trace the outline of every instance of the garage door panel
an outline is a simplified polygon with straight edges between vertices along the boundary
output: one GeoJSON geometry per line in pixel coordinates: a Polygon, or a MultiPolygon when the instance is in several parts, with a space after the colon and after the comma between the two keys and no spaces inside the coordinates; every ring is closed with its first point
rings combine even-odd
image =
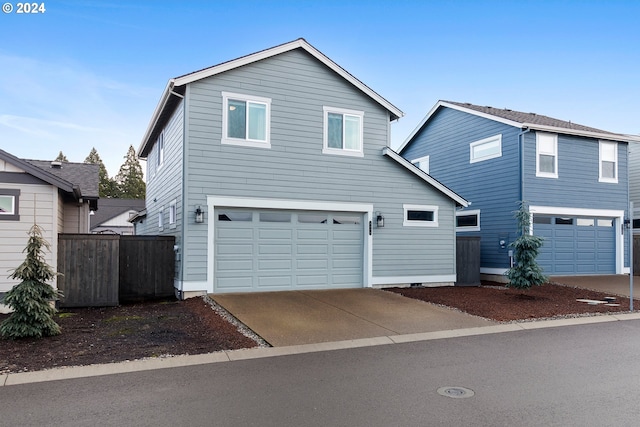
{"type": "Polygon", "coordinates": [[[358,241],[361,237],[361,230],[335,230],[332,234],[334,241],[339,240],[354,241],[358,241]]]}
{"type": "Polygon", "coordinates": [[[258,245],[258,255],[262,256],[277,255],[291,255],[291,244],[275,244],[265,243],[258,245]]]}
{"type": "Polygon", "coordinates": [[[309,286],[322,287],[326,287],[326,284],[329,283],[329,276],[326,274],[298,274],[296,276],[298,287],[305,287],[309,286]]]}
{"type": "Polygon", "coordinates": [[[327,258],[321,258],[317,259],[296,259],[296,268],[299,270],[308,270],[312,269],[325,270],[329,267],[329,262],[327,258]]]}
{"type": "Polygon", "coordinates": [[[291,229],[276,227],[278,228],[260,228],[258,231],[258,238],[261,240],[291,240],[293,235],[291,229]]]}
{"type": "Polygon", "coordinates": [[[241,272],[253,269],[253,259],[224,259],[220,258],[216,264],[216,269],[222,271],[228,271],[241,272]]]}
{"type": "Polygon", "coordinates": [[[216,230],[218,240],[219,239],[247,240],[253,240],[254,230],[250,229],[244,229],[237,227],[233,227],[228,229],[222,228],[216,230]]]}
{"type": "Polygon", "coordinates": [[[292,266],[292,259],[263,259],[258,260],[258,271],[273,270],[290,270],[292,266]]]}
{"type": "Polygon", "coordinates": [[[290,288],[292,285],[292,278],[289,274],[285,275],[281,275],[267,276],[262,275],[258,276],[258,281],[257,283],[259,287],[267,288],[270,287],[290,288]]]}
{"type": "Polygon", "coordinates": [[[217,253],[220,255],[247,255],[251,256],[253,249],[253,244],[227,244],[223,246],[217,253]]]}
{"type": "Polygon", "coordinates": [[[299,229],[296,234],[298,241],[303,240],[313,240],[326,241],[328,237],[328,230],[319,230],[303,229],[299,229]]]}
{"type": "Polygon", "coordinates": [[[217,285],[218,290],[227,290],[250,289],[252,286],[252,275],[235,275],[230,277],[222,277],[218,278],[217,285]]]}
{"type": "Polygon", "coordinates": [[[297,248],[297,254],[302,255],[316,255],[321,254],[325,255],[329,254],[329,246],[327,245],[316,244],[310,243],[311,244],[298,243],[297,248]]]}

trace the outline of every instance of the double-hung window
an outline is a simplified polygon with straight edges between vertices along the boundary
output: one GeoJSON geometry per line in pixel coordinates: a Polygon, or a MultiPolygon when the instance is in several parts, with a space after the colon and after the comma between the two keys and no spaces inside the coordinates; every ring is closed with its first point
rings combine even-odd
{"type": "Polygon", "coordinates": [[[618,145],[614,142],[606,142],[600,141],[599,146],[599,181],[601,182],[618,183],[618,145]]]}
{"type": "Polygon", "coordinates": [[[363,157],[363,121],[364,113],[360,111],[341,109],[328,107],[324,107],[324,130],[323,153],[363,157]]]}
{"type": "Polygon", "coordinates": [[[222,91],[223,103],[223,133],[221,142],[224,144],[241,145],[255,147],[270,148],[270,119],[271,99],[267,98],[223,92],[222,91]]]}
{"type": "Polygon", "coordinates": [[[502,135],[500,134],[494,136],[470,143],[470,163],[474,163],[495,158],[502,156],[501,145],[502,135]]]}
{"type": "Polygon", "coordinates": [[[536,176],[548,178],[558,178],[558,138],[556,134],[543,133],[539,132],[536,135],[536,176]]]}

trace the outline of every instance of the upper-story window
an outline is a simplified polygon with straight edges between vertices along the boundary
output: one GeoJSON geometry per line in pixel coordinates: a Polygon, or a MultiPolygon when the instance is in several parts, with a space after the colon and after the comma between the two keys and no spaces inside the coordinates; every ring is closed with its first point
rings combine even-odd
{"type": "Polygon", "coordinates": [[[543,133],[539,132],[536,135],[536,176],[541,177],[554,178],[558,178],[558,139],[556,134],[543,133]]]}
{"type": "Polygon", "coordinates": [[[0,189],[0,221],[5,220],[9,220],[16,221],[20,219],[19,214],[19,200],[20,190],[4,189],[0,189]]]}
{"type": "Polygon", "coordinates": [[[364,112],[358,111],[334,108],[328,107],[324,107],[324,128],[323,153],[356,156],[363,157],[363,122],[364,112]]]}
{"type": "Polygon", "coordinates": [[[429,167],[430,157],[428,156],[424,156],[419,158],[412,160],[412,164],[413,164],[426,173],[429,174],[429,167]]]}
{"type": "Polygon", "coordinates": [[[164,159],[164,132],[163,130],[158,137],[157,142],[157,153],[156,166],[158,169],[163,165],[164,159]]]}
{"type": "Polygon", "coordinates": [[[618,145],[614,142],[606,142],[600,141],[599,146],[599,181],[603,182],[618,183],[618,145]]]}
{"type": "Polygon", "coordinates": [[[470,163],[474,163],[495,158],[502,156],[501,143],[502,135],[501,134],[470,143],[470,163]]]}
{"type": "Polygon", "coordinates": [[[270,148],[270,119],[271,99],[267,98],[223,92],[222,91],[223,103],[223,134],[221,142],[225,144],[241,145],[255,147],[270,148]]]}

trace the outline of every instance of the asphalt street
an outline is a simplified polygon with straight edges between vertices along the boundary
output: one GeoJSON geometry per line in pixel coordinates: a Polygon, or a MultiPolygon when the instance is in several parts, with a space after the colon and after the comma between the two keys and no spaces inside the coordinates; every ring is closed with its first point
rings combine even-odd
{"type": "Polygon", "coordinates": [[[640,424],[640,320],[625,321],[532,330],[303,354],[49,382],[0,387],[0,425],[5,426],[302,426],[426,426],[449,425],[498,426],[635,426],[640,424]],[[473,396],[460,398],[440,395],[437,390],[449,386],[473,390],[473,396]]]}

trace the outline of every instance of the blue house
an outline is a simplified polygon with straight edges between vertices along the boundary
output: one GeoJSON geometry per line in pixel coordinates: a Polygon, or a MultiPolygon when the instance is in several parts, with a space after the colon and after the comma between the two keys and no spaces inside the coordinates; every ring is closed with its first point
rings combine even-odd
{"type": "Polygon", "coordinates": [[[455,209],[467,206],[467,201],[390,149],[390,126],[403,112],[304,40],[300,39],[169,80],[140,145],[139,156],[147,160],[146,207],[136,219],[136,234],[168,234],[176,237],[175,291],[182,298],[207,293],[367,287],[415,283],[452,285],[456,280],[455,209]]]}
{"type": "Polygon", "coordinates": [[[528,202],[532,218],[531,232],[545,239],[538,261],[547,275],[619,274],[629,272],[626,236],[623,226],[629,205],[628,178],[628,143],[640,138],[613,133],[541,115],[456,102],[438,101],[398,150],[400,154],[469,201],[471,205],[457,212],[457,234],[481,236],[481,272],[485,278],[499,278],[511,265],[513,255],[509,245],[519,234],[513,214],[521,200],[528,202]]]}

